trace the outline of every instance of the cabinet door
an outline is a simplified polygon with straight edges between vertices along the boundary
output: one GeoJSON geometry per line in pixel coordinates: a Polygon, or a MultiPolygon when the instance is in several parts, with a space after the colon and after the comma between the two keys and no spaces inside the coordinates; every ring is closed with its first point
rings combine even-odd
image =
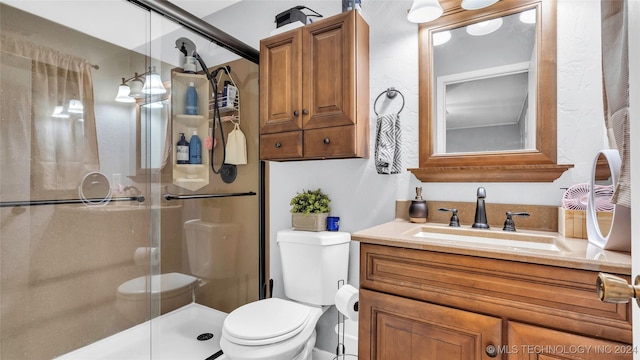
{"type": "Polygon", "coordinates": [[[360,288],[359,341],[359,358],[365,360],[455,360],[492,359],[486,353],[487,346],[501,347],[501,319],[460,310],[376,292],[360,288]]]}
{"type": "Polygon", "coordinates": [[[349,12],[323,21],[306,26],[303,39],[303,128],[308,129],[351,124],[355,123],[356,60],[355,47],[356,41],[355,12],[349,12]]]}
{"type": "Polygon", "coordinates": [[[508,355],[508,360],[587,360],[595,359],[622,360],[631,360],[635,351],[633,345],[624,344],[605,340],[596,339],[549,329],[509,321],[508,328],[508,338],[509,346],[503,349],[508,355]]]}
{"type": "Polygon", "coordinates": [[[296,29],[261,41],[260,60],[260,134],[302,130],[302,29],[296,29]]]}

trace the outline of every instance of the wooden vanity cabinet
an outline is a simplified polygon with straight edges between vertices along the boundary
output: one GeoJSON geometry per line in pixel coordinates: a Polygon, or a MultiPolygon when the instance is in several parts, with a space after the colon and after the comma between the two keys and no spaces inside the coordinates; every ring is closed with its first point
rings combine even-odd
{"type": "Polygon", "coordinates": [[[347,12],[262,40],[260,46],[260,131],[261,135],[260,156],[261,160],[292,160],[359,157],[369,157],[369,27],[357,11],[347,12]]]}
{"type": "Polygon", "coordinates": [[[632,359],[631,311],[628,304],[600,303],[595,291],[595,280],[598,272],[544,265],[371,244],[361,243],[360,254],[359,358],[364,360],[419,359],[506,359],[510,360],[555,359],[632,359]]]}

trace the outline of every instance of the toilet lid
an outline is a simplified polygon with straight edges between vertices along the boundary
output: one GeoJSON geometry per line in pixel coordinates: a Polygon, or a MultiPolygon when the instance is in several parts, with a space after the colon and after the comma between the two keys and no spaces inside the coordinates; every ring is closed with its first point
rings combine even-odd
{"type": "MultiPolygon", "coordinates": [[[[153,275],[151,277],[151,289],[153,294],[161,293],[165,294],[187,288],[195,284],[197,278],[192,276],[179,273],[165,273],[167,274],[153,275]]],[[[137,295],[147,293],[149,292],[148,276],[141,276],[130,280],[122,284],[118,288],[118,293],[125,295],[137,295]]]]}
{"type": "Polygon", "coordinates": [[[300,333],[308,323],[311,316],[311,308],[295,302],[277,298],[270,298],[253,302],[240,307],[231,312],[226,318],[223,325],[223,330],[227,339],[232,342],[242,345],[264,345],[286,340],[300,333]]]}

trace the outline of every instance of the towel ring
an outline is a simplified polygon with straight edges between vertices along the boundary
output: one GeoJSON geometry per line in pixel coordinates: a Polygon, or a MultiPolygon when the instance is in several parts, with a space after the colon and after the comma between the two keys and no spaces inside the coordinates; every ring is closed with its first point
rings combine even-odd
{"type": "Polygon", "coordinates": [[[387,98],[390,99],[394,99],[399,93],[402,98],[402,105],[399,111],[398,110],[398,115],[403,109],[405,104],[405,100],[403,94],[399,91],[394,88],[395,87],[390,87],[378,95],[374,102],[374,114],[379,115],[375,109],[378,101],[382,95],[386,94],[387,98]]]}

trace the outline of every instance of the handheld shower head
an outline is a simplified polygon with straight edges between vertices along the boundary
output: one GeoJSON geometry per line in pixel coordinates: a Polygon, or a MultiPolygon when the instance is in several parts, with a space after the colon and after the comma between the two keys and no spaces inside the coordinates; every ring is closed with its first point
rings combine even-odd
{"type": "Polygon", "coordinates": [[[190,39],[183,37],[176,39],[175,45],[176,43],[176,48],[186,56],[191,56],[196,53],[196,46],[190,39]]]}

